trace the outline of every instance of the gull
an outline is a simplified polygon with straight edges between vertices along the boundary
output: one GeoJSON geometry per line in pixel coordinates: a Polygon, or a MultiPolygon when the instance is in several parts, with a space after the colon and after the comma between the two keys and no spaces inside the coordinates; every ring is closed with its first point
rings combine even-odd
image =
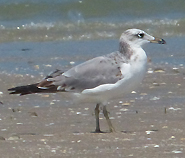
{"type": "Polygon", "coordinates": [[[99,120],[100,107],[103,107],[103,113],[105,117],[109,127],[109,132],[114,132],[115,130],[109,118],[109,114],[106,108],[107,103],[112,99],[119,98],[123,97],[125,93],[129,93],[134,90],[140,84],[144,77],[146,71],[147,65],[147,57],[145,52],[142,48],[143,45],[147,43],[151,43],[166,44],[165,40],[158,38],[156,38],[139,29],[128,29],[122,33],[119,43],[119,50],[103,56],[96,57],[92,59],[78,65],[72,68],[65,72],[58,69],[53,72],[45,77],[44,79],[37,83],[24,86],[20,86],[8,89],[8,91],[11,91],[10,94],[18,94],[23,95],[35,93],[54,93],[59,92],[64,93],[68,93],[72,94],[72,97],[80,101],[88,102],[92,102],[96,104],[95,109],[96,126],[95,133],[101,133],[100,127],[99,120]]]}

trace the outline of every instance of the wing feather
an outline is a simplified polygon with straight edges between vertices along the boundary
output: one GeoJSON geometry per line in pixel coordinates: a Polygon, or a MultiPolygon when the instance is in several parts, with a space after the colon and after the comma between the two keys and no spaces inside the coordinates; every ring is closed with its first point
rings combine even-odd
{"type": "Polygon", "coordinates": [[[86,89],[94,88],[102,84],[113,84],[117,82],[119,80],[123,78],[123,77],[122,73],[120,69],[120,65],[118,59],[120,60],[116,53],[105,56],[102,56],[94,58],[74,67],[63,73],[62,71],[58,70],[57,70],[49,75],[42,81],[38,85],[38,86],[43,87],[57,86],[58,88],[57,87],[58,90],[67,91],[82,91],[86,89]]]}

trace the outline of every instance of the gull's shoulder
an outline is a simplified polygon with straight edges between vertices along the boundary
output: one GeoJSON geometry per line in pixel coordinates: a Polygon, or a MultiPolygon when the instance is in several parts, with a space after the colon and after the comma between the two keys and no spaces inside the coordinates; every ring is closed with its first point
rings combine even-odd
{"type": "Polygon", "coordinates": [[[120,62],[125,62],[125,60],[122,54],[118,51],[114,52],[112,52],[112,53],[101,56],[96,57],[86,61],[74,67],[63,73],[64,76],[70,77],[74,75],[79,75],[89,73],[102,73],[108,70],[118,69],[116,68],[119,67],[120,62]],[[99,71],[96,70],[98,69],[99,71]]]}

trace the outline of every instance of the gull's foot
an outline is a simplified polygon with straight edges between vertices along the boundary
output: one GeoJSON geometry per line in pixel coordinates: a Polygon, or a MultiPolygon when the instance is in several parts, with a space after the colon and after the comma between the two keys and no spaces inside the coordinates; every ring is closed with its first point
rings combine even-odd
{"type": "Polygon", "coordinates": [[[107,133],[105,132],[104,132],[99,129],[97,131],[97,129],[93,132],[91,133],[107,133]]]}

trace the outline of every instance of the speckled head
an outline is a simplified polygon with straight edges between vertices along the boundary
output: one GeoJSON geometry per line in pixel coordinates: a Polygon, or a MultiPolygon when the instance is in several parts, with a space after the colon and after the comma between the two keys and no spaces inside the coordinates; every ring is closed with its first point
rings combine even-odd
{"type": "Polygon", "coordinates": [[[142,46],[143,44],[151,42],[152,43],[164,44],[166,43],[165,40],[158,38],[156,38],[148,34],[142,30],[138,29],[129,29],[124,32],[122,34],[120,38],[120,42],[125,42],[129,44],[130,45],[135,45],[142,46]]]}

